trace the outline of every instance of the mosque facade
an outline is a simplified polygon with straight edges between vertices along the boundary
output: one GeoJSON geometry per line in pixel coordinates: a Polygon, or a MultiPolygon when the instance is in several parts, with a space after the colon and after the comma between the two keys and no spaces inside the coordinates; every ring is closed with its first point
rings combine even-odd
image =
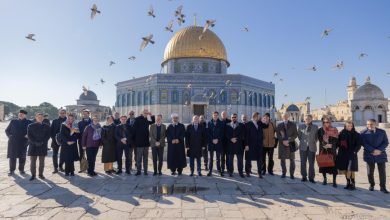
{"type": "Polygon", "coordinates": [[[117,97],[115,107],[116,111],[126,115],[131,109],[139,115],[146,108],[154,114],[162,114],[164,122],[168,122],[170,113],[178,113],[182,122],[189,123],[193,115],[205,115],[209,120],[213,111],[225,111],[229,113],[248,114],[257,111],[261,113],[269,112],[274,113],[275,109],[275,87],[273,83],[267,82],[241,74],[228,74],[229,63],[225,46],[219,37],[209,29],[202,35],[203,27],[195,26],[190,26],[180,30],[171,38],[166,47],[161,65],[162,72],[128,80],[116,84],[117,97]],[[204,38],[199,38],[201,34],[204,38]]]}

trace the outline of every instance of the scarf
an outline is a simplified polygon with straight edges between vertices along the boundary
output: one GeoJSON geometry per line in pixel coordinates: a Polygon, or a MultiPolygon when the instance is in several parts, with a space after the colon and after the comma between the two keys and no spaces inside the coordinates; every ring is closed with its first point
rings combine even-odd
{"type": "Polygon", "coordinates": [[[95,125],[93,124],[89,125],[94,129],[93,138],[94,141],[102,139],[101,138],[101,126],[99,123],[95,125]]]}
{"type": "Polygon", "coordinates": [[[331,137],[338,138],[339,134],[337,128],[333,127],[330,127],[328,128],[325,127],[323,128],[325,133],[323,138],[325,142],[329,143],[329,137],[331,137]]]}
{"type": "Polygon", "coordinates": [[[70,122],[67,118],[66,121],[65,121],[61,124],[64,124],[70,131],[70,135],[74,135],[72,134],[77,133],[79,132],[78,124],[75,120],[72,122],[70,122]]]}

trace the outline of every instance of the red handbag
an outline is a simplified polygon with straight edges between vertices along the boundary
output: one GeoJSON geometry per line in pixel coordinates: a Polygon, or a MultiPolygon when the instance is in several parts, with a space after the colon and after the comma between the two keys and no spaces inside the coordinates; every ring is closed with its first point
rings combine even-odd
{"type": "Polygon", "coordinates": [[[335,165],[333,154],[322,151],[320,151],[320,152],[317,156],[316,154],[316,159],[317,163],[320,168],[327,167],[334,167],[335,165]]]}

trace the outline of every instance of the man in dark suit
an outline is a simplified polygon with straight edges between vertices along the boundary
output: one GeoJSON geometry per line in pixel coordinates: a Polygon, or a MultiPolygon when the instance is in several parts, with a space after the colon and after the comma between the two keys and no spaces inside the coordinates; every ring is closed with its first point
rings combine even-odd
{"type": "Polygon", "coordinates": [[[212,176],[214,152],[216,153],[216,159],[217,169],[221,176],[224,176],[223,170],[221,168],[221,159],[223,151],[222,139],[224,138],[224,126],[223,122],[221,122],[219,118],[219,114],[216,110],[212,115],[212,120],[209,121],[208,126],[207,132],[208,134],[208,139],[209,161],[209,172],[206,176],[212,176]]]}
{"type": "Polygon", "coordinates": [[[386,162],[388,162],[386,151],[386,149],[389,144],[389,142],[385,131],[381,129],[376,127],[376,120],[372,119],[367,121],[367,128],[361,132],[361,136],[363,144],[364,150],[364,157],[363,155],[364,160],[367,164],[368,172],[368,178],[370,185],[369,190],[373,192],[375,184],[374,178],[375,164],[377,165],[379,172],[380,187],[380,191],[387,194],[389,193],[386,187],[386,162]]]}
{"type": "MultiPolygon", "coordinates": [[[[221,167],[223,173],[224,171],[226,166],[226,169],[228,165],[227,160],[227,149],[228,141],[224,134],[223,140],[222,138],[223,151],[221,157],[221,167]]],[[[221,114],[221,120],[223,123],[224,130],[227,124],[231,122],[231,121],[228,117],[228,115],[226,111],[222,111],[221,114]]],[[[222,132],[225,133],[225,132],[226,131],[222,132]]]]}
{"type": "Polygon", "coordinates": [[[58,161],[58,155],[60,146],[58,144],[56,139],[56,135],[60,132],[61,124],[66,121],[67,117],[66,116],[66,110],[64,109],[60,109],[59,112],[59,117],[56,119],[54,119],[51,125],[51,140],[52,138],[51,146],[53,150],[53,154],[52,157],[54,169],[53,173],[58,173],[58,169],[62,172],[64,171],[63,167],[64,161],[60,158],[59,164],[58,161]]]}
{"type": "Polygon", "coordinates": [[[259,113],[255,111],[252,115],[252,120],[245,124],[246,130],[245,135],[246,137],[245,142],[246,144],[245,149],[246,153],[245,157],[245,169],[247,177],[250,177],[251,169],[251,163],[254,159],[257,163],[257,167],[258,173],[259,178],[262,178],[262,172],[261,174],[262,164],[263,142],[263,128],[267,128],[269,122],[264,120],[259,122],[259,113]]]}
{"type": "Polygon", "coordinates": [[[192,119],[192,124],[188,125],[186,130],[185,141],[188,155],[187,155],[190,159],[190,166],[191,172],[190,176],[194,176],[194,162],[196,159],[197,163],[197,171],[199,176],[202,176],[201,171],[201,163],[202,151],[204,147],[206,140],[206,134],[205,127],[201,124],[199,124],[199,118],[196,114],[192,119]]]}
{"type": "MultiPolygon", "coordinates": [[[[86,109],[85,108],[82,112],[82,119],[78,122],[79,132],[80,130],[80,135],[78,141],[78,146],[80,158],[81,158],[84,156],[84,152],[82,144],[83,143],[82,141],[83,133],[86,127],[92,123],[92,121],[90,117],[90,110],[86,109]]],[[[81,166],[81,159],[80,161],[80,168],[81,166]]],[[[80,173],[82,173],[81,169],[79,172],[80,173]]]]}
{"type": "Polygon", "coordinates": [[[28,125],[32,123],[30,120],[26,119],[27,112],[24,110],[20,110],[18,115],[18,119],[15,119],[11,121],[5,131],[6,134],[9,139],[8,142],[7,158],[9,158],[9,167],[10,171],[7,175],[12,176],[16,168],[17,158],[19,161],[19,171],[21,174],[25,174],[24,168],[26,160],[26,156],[28,143],[27,134],[27,129],[28,125]]]}
{"type": "Polygon", "coordinates": [[[156,118],[156,123],[151,125],[150,128],[150,145],[152,149],[153,168],[154,170],[153,176],[156,176],[158,171],[158,175],[161,176],[162,174],[163,157],[165,145],[166,133],[166,127],[162,122],[162,116],[160,113],[156,118]]]}
{"type": "Polygon", "coordinates": [[[207,171],[208,171],[208,152],[207,145],[208,141],[207,130],[208,129],[206,120],[204,116],[205,115],[200,115],[199,118],[199,124],[203,125],[203,126],[205,129],[206,134],[204,146],[202,148],[202,154],[204,166],[205,167],[204,170],[207,171]]]}
{"type": "MultiPolygon", "coordinates": [[[[136,169],[137,165],[136,160],[137,151],[137,147],[136,147],[134,142],[132,142],[132,145],[130,147],[130,170],[132,170],[133,166],[133,160],[134,162],[134,166],[136,169]]],[[[134,133],[134,127],[135,117],[135,113],[132,109],[131,111],[129,111],[127,120],[126,122],[131,132],[134,133]]]]}
{"type": "Polygon", "coordinates": [[[150,144],[149,139],[149,125],[154,124],[155,122],[155,117],[151,115],[151,113],[146,109],[144,109],[142,115],[136,118],[135,118],[133,130],[134,134],[134,143],[137,148],[136,157],[137,172],[136,175],[141,175],[142,164],[143,165],[144,175],[148,175],[147,171],[148,169],[148,156],[150,144]]]}
{"type": "Polygon", "coordinates": [[[234,176],[233,175],[234,169],[234,155],[236,155],[237,159],[237,164],[239,175],[244,178],[243,169],[243,159],[244,145],[243,147],[245,133],[243,124],[239,123],[237,118],[237,114],[233,113],[231,116],[231,122],[227,124],[226,123],[225,132],[225,136],[227,140],[227,154],[228,164],[227,169],[230,177],[234,176]]]}
{"type": "Polygon", "coordinates": [[[130,152],[129,154],[131,143],[132,145],[133,137],[131,131],[126,123],[126,121],[127,117],[124,115],[119,118],[121,119],[120,120],[121,124],[117,125],[115,130],[116,148],[116,153],[118,168],[116,174],[121,174],[122,172],[122,161],[123,151],[125,155],[125,169],[127,174],[131,174],[130,167],[130,152]]]}

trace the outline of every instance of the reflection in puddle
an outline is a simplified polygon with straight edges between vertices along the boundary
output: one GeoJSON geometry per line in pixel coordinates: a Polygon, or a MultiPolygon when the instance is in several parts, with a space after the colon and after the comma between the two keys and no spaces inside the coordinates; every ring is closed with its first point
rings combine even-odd
{"type": "Polygon", "coordinates": [[[208,189],[210,188],[205,187],[187,186],[183,186],[165,185],[161,185],[157,186],[153,186],[151,190],[154,194],[161,194],[165,195],[178,194],[196,194],[196,192],[209,190],[208,189]]]}

